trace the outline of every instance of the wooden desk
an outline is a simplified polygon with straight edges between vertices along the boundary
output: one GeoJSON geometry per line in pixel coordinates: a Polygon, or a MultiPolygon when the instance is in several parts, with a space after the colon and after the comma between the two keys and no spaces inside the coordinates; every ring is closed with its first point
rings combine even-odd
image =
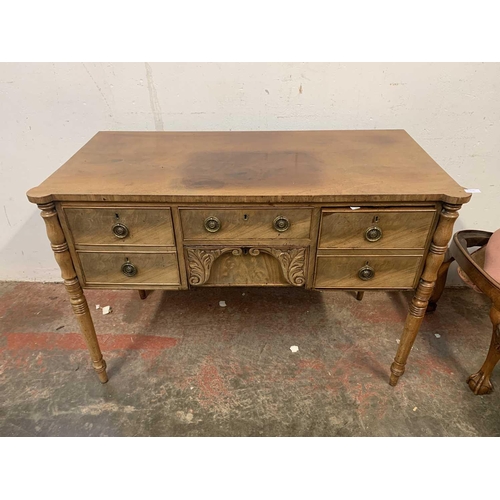
{"type": "Polygon", "coordinates": [[[185,290],[203,286],[285,286],[358,291],[358,299],[366,289],[415,290],[396,357],[391,367],[390,385],[395,385],[405,369],[406,360],[419,329],[460,208],[470,197],[403,130],[371,131],[217,132],[100,132],[40,186],[28,191],[29,201],[38,204],[75,313],[88,346],[94,367],[102,383],[107,381],[106,368],[82,288],[185,290]]]}

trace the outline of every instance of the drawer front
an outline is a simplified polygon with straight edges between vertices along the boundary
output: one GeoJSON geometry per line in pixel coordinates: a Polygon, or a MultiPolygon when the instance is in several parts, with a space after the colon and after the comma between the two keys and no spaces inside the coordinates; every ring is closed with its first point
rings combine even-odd
{"type": "Polygon", "coordinates": [[[424,249],[436,213],[434,209],[422,210],[409,209],[389,210],[355,210],[347,209],[335,210],[323,210],[319,248],[401,248],[424,249]]]}
{"type": "Polygon", "coordinates": [[[310,232],[312,209],[300,209],[238,209],[209,208],[209,209],[180,209],[184,240],[204,240],[208,241],[229,240],[276,239],[309,239],[310,232]]]}
{"type": "Polygon", "coordinates": [[[415,284],[417,271],[419,270],[422,258],[418,256],[375,256],[371,255],[363,256],[328,256],[322,255],[317,257],[315,288],[352,288],[357,289],[382,288],[413,288],[415,284]]]}
{"type": "Polygon", "coordinates": [[[179,273],[176,253],[154,253],[90,252],[79,252],[79,257],[86,284],[104,284],[137,285],[144,284],[179,285],[179,273]]]}
{"type": "Polygon", "coordinates": [[[65,208],[64,210],[74,241],[76,245],[111,245],[144,246],[171,246],[175,245],[170,209],[132,208],[65,208]]]}

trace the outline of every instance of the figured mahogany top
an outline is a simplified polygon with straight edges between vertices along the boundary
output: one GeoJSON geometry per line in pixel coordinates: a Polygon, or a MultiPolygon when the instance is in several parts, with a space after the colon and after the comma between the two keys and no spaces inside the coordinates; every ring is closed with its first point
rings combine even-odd
{"type": "Polygon", "coordinates": [[[35,203],[62,201],[259,202],[323,202],[444,201],[455,204],[465,203],[471,197],[403,130],[353,131],[276,131],[254,132],[99,132],[72,157],[40,185],[27,193],[29,200],[35,203]]]}

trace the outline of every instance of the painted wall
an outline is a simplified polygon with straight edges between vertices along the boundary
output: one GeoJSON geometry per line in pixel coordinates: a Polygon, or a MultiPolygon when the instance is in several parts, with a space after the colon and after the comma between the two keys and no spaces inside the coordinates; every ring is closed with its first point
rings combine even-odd
{"type": "MultiPolygon", "coordinates": [[[[259,130],[404,128],[451,175],[463,186],[482,189],[462,210],[455,229],[474,228],[494,230],[500,227],[500,215],[498,190],[500,183],[500,64],[458,63],[194,63],[182,64],[160,63],[21,63],[2,63],[0,69],[0,280],[58,281],[60,276],[47,240],[43,223],[36,207],[27,201],[25,192],[42,181],[72,155],[99,130],[259,130]]],[[[449,279],[450,284],[460,283],[454,272],[449,279]]]]}

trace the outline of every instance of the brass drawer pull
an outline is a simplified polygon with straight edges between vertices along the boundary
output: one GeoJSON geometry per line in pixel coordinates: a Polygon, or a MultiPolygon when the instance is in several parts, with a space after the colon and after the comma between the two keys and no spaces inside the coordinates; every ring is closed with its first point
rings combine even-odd
{"type": "Polygon", "coordinates": [[[368,261],[358,272],[358,276],[361,280],[366,281],[373,279],[375,275],[375,271],[372,267],[368,265],[368,261]]]}
{"type": "Polygon", "coordinates": [[[273,224],[273,226],[275,230],[279,232],[283,232],[289,229],[290,225],[289,219],[284,216],[278,216],[274,219],[273,224]]]}
{"type": "Polygon", "coordinates": [[[370,242],[374,242],[378,241],[382,238],[383,234],[381,229],[377,226],[372,226],[367,229],[365,233],[365,239],[370,242]]]}
{"type": "Polygon", "coordinates": [[[214,233],[220,230],[221,226],[220,220],[216,217],[214,216],[210,216],[205,219],[204,224],[205,229],[209,232],[214,233]]]}
{"type": "Polygon", "coordinates": [[[127,237],[129,234],[129,230],[127,226],[121,223],[117,223],[112,226],[112,228],[113,234],[118,238],[122,239],[127,237]]]}
{"type": "Polygon", "coordinates": [[[121,270],[124,275],[128,277],[134,277],[137,273],[137,269],[135,265],[134,265],[127,259],[125,263],[121,266],[121,270]]]}

